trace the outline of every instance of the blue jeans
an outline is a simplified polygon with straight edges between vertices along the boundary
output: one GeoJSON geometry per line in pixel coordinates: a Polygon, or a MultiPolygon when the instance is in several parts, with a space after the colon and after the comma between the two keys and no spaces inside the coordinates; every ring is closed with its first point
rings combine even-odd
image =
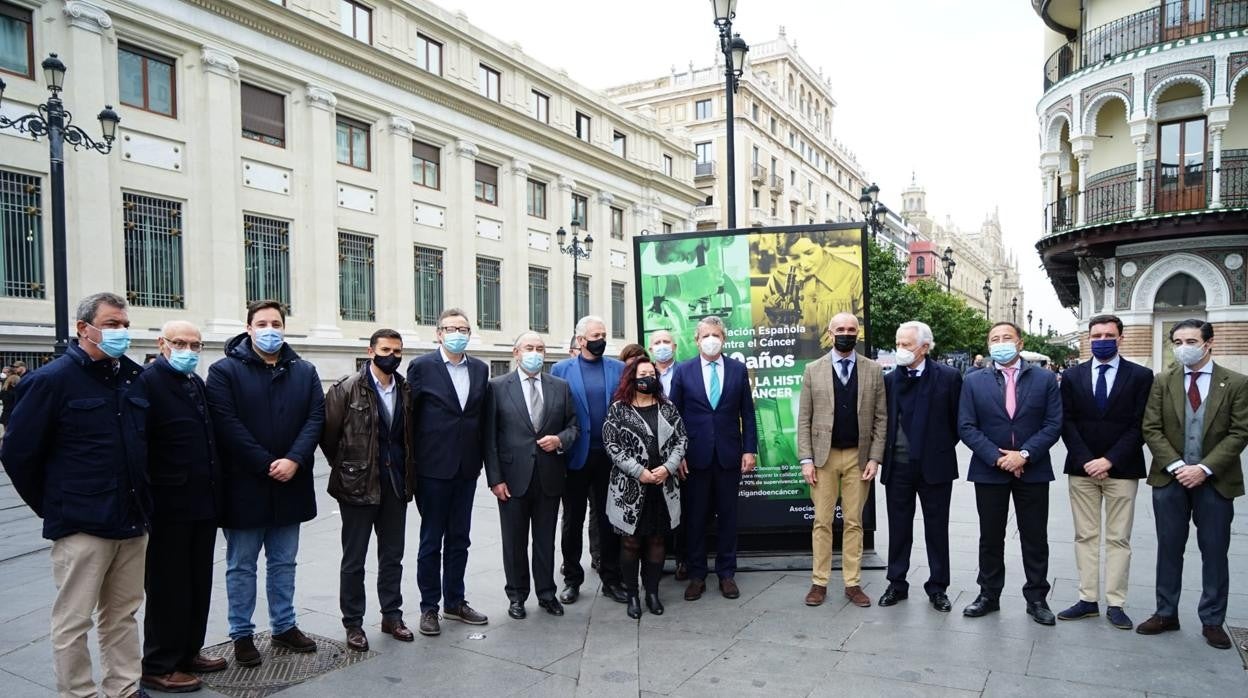
{"type": "Polygon", "coordinates": [[[255,630],[252,618],[256,601],[256,578],[258,557],[262,546],[266,557],[266,593],[271,631],[276,635],[295,627],[296,623],[293,601],[295,586],[295,571],[299,540],[299,524],[285,526],[247,529],[223,529],[227,544],[227,584],[229,635],[232,640],[253,635],[255,630]]]}

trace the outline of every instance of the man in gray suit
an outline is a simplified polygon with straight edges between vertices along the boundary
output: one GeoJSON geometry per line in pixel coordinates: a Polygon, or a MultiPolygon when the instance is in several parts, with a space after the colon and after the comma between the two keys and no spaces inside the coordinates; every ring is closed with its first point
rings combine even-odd
{"type": "Polygon", "coordinates": [[[559,503],[564,490],[567,451],[579,434],[577,419],[567,382],[542,371],[546,346],[539,334],[528,331],[517,338],[513,350],[517,370],[491,380],[491,400],[486,409],[485,467],[489,486],[499,503],[506,590],[510,602],[508,615],[518,620],[527,616],[524,604],[529,594],[528,539],[532,527],[532,572],[540,607],[558,617],[565,612],[556,597],[557,586],[554,580],[554,545],[559,503]]]}

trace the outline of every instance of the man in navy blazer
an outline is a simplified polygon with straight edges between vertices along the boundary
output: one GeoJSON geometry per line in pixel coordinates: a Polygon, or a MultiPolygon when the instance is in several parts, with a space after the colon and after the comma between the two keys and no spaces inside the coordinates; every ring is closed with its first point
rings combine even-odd
{"type": "Polygon", "coordinates": [[[464,574],[467,562],[473,501],[479,475],[483,466],[483,446],[486,436],[486,409],[489,396],[489,369],[485,363],[465,354],[472,328],[464,311],[453,308],[441,312],[436,332],[439,348],[412,361],[407,372],[412,402],[413,449],[417,455],[417,504],[421,517],[417,569],[422,615],[418,631],[425,635],[440,635],[438,611],[441,600],[443,617],[475,625],[487,624],[487,617],[471,608],[465,598],[464,574]]]}
{"type": "Polygon", "coordinates": [[[735,582],[739,488],[742,474],[753,471],[756,465],[757,437],[755,412],[747,367],[740,361],[723,356],[722,349],[727,333],[719,316],[707,316],[697,325],[695,338],[700,350],[699,356],[679,364],[673,379],[670,399],[680,412],[689,437],[685,466],[689,508],[684,523],[687,529],[689,583],[684,596],[686,600],[696,600],[704,593],[707,568],[706,531],[710,513],[717,513],[716,573],[722,595],[730,599],[739,598],[739,590],[735,582]]]}
{"type": "Polygon", "coordinates": [[[577,354],[556,364],[550,374],[567,381],[575,404],[579,436],[573,444],[567,464],[567,475],[562,502],[564,508],[561,535],[561,546],[565,586],[558,599],[565,604],[575,603],[584,580],[584,570],[581,564],[584,524],[588,499],[590,516],[598,522],[599,573],[603,594],[623,604],[629,599],[622,586],[619,565],[619,538],[606,518],[605,506],[612,463],[602,443],[602,428],[611,399],[620,381],[624,366],[623,362],[604,356],[606,345],[606,324],[599,316],[585,316],[578,321],[575,332],[579,350],[577,354]]]}
{"type": "Polygon", "coordinates": [[[901,324],[896,333],[896,368],[884,378],[888,410],[888,425],[881,481],[885,484],[889,531],[887,579],[890,583],[878,603],[889,607],[907,598],[909,585],[906,579],[912,546],[916,496],[922,507],[929,572],[924,588],[933,607],[940,612],[949,612],[952,606],[946,592],[950,581],[949,518],[953,482],[959,475],[955,448],[958,442],[958,406],[963,380],[957,369],[926,358],[934,345],[932,330],[925,323],[914,321],[901,324]]]}
{"type": "Polygon", "coordinates": [[[1021,329],[1011,322],[998,322],[990,329],[988,340],[992,364],[965,376],[959,404],[959,436],[973,452],[967,479],[975,484],[977,509],[980,519],[979,574],[980,595],[963,611],[966,617],[980,617],[999,610],[999,597],[1005,582],[1004,544],[1011,496],[1015,506],[1026,581],[1023,590],[1028,612],[1038,624],[1055,625],[1055,618],[1045,600],[1049,591],[1047,525],[1050,483],[1054,478],[1049,451],[1062,433],[1062,404],[1055,374],[1046,369],[1029,365],[1020,358],[1023,342],[1021,329]]]}
{"type": "Polygon", "coordinates": [[[1065,464],[1073,519],[1076,562],[1080,577],[1078,602],[1058,614],[1060,620],[1071,620],[1099,615],[1102,524],[1105,531],[1107,620],[1117,628],[1130,630],[1134,625],[1124,611],[1131,556],[1130,542],[1139,481],[1147,475],[1144,461],[1142,423],[1153,379],[1152,371],[1118,355],[1124,325],[1119,318],[1110,314],[1093,317],[1089,323],[1090,348],[1094,358],[1064,371],[1060,387],[1063,406],[1063,438],[1068,454],[1065,464]]]}

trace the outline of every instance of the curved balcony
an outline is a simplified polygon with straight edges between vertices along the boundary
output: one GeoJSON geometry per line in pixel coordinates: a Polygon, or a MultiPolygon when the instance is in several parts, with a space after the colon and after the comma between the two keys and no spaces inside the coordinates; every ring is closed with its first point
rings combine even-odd
{"type": "Polygon", "coordinates": [[[1062,79],[1084,68],[1125,53],[1157,44],[1224,30],[1248,27],[1248,0],[1208,0],[1203,2],[1190,0],[1161,0],[1156,7],[1117,19],[1110,23],[1080,32],[1079,36],[1061,47],[1046,60],[1044,67],[1044,88],[1046,92],[1062,79]]]}

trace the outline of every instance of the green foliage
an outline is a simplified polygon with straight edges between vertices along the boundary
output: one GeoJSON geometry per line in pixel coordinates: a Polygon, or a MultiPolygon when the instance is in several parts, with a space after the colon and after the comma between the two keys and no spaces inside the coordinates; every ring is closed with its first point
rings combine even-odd
{"type": "Polygon", "coordinates": [[[872,237],[868,237],[869,291],[870,295],[869,306],[873,348],[892,348],[897,328],[901,323],[914,318],[907,317],[907,307],[911,300],[906,280],[907,262],[896,257],[890,249],[877,243],[872,237]]]}
{"type": "Polygon", "coordinates": [[[1050,357],[1056,364],[1064,364],[1066,360],[1077,356],[1078,350],[1052,341],[1052,337],[1028,333],[1024,332],[1024,350],[1033,351],[1050,357]]]}

